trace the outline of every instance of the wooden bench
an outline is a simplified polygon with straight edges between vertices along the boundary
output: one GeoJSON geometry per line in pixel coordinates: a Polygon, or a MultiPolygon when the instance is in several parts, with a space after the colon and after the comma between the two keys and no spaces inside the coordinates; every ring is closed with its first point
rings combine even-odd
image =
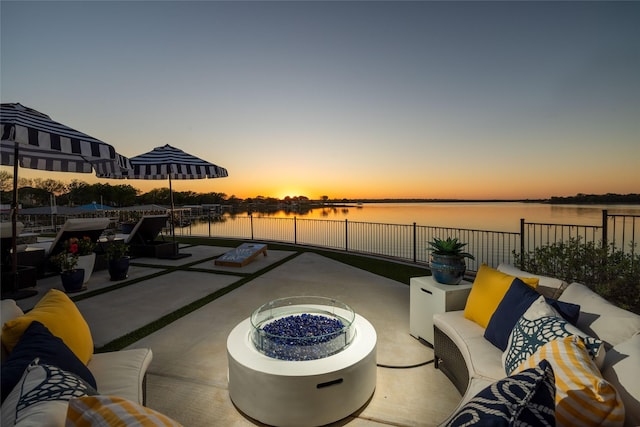
{"type": "Polygon", "coordinates": [[[267,245],[265,244],[244,243],[232,250],[227,252],[215,260],[215,265],[222,266],[240,267],[244,266],[253,260],[261,253],[265,256],[267,256],[267,245]]]}

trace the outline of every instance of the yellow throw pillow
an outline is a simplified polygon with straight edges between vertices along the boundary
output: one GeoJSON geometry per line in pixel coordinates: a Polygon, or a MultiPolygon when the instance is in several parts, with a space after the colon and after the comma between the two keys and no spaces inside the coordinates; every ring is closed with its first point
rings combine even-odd
{"type": "Polygon", "coordinates": [[[622,426],[625,418],[625,412],[623,402],[614,387],[604,379],[588,352],[582,338],[575,335],[553,340],[542,346],[526,361],[517,368],[516,373],[535,366],[545,358],[553,368],[556,386],[556,422],[558,426],[622,426]]]}
{"type": "Polygon", "coordinates": [[[52,334],[62,339],[63,341],[83,363],[87,364],[93,353],[93,342],[88,325],[76,306],[64,292],[51,288],[43,297],[32,310],[22,316],[5,323],[2,328],[2,344],[11,352],[31,322],[37,320],[47,327],[52,334]]]}
{"type": "MultiPolygon", "coordinates": [[[[493,314],[509,288],[515,277],[499,271],[490,267],[486,264],[482,264],[478,271],[470,292],[464,311],[464,317],[475,322],[486,329],[487,326],[493,314]]],[[[519,277],[523,282],[534,289],[538,286],[539,279],[535,278],[527,278],[519,277]]]]}
{"type": "Polygon", "coordinates": [[[179,423],[156,411],[120,397],[112,396],[97,395],[70,399],[67,411],[66,427],[121,427],[130,426],[181,427],[179,423]]]}

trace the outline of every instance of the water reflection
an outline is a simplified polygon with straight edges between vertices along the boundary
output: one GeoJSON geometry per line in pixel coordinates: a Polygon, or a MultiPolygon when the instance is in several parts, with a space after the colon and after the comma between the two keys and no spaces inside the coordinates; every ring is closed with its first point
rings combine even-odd
{"type": "MultiPolygon", "coordinates": [[[[460,203],[372,203],[356,206],[341,205],[304,209],[300,211],[286,210],[277,210],[266,212],[252,212],[253,217],[286,218],[341,220],[347,219],[351,222],[362,222],[409,225],[414,223],[418,225],[496,231],[518,232],[520,227],[520,219],[524,218],[529,223],[585,225],[597,226],[602,224],[602,210],[607,209],[610,214],[640,215],[640,205],[555,205],[539,203],[507,202],[476,203],[462,202],[460,203]]],[[[232,214],[227,213],[215,219],[216,223],[248,217],[247,211],[232,214]]],[[[206,231],[207,218],[196,220],[192,225],[192,234],[202,234],[197,229],[201,227],[206,231]]]]}

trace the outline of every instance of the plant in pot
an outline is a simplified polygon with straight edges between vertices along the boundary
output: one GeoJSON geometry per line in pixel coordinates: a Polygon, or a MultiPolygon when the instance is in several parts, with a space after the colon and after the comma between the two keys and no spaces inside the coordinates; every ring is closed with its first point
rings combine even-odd
{"type": "Polygon", "coordinates": [[[77,251],[75,252],[65,250],[50,258],[50,262],[55,265],[60,273],[60,277],[65,291],[69,293],[79,291],[83,289],[84,276],[85,272],[84,269],[77,269],[78,261],[78,256],[77,251]]]}
{"type": "Polygon", "coordinates": [[[431,255],[430,268],[433,276],[437,283],[452,285],[457,285],[462,281],[466,268],[465,258],[475,259],[473,255],[462,249],[468,244],[459,242],[457,238],[440,239],[436,237],[429,243],[429,250],[433,251],[431,255]]]}
{"type": "Polygon", "coordinates": [[[111,281],[122,280],[128,278],[128,273],[130,258],[128,255],[129,247],[123,242],[118,241],[109,245],[106,250],[106,256],[108,263],[108,269],[111,281]]]}

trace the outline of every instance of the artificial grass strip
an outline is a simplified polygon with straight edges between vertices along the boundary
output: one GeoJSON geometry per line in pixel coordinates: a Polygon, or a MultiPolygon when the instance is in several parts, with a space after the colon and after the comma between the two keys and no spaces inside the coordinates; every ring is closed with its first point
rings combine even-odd
{"type": "MultiPolygon", "coordinates": [[[[112,351],[118,351],[161,329],[200,308],[247,283],[267,272],[276,268],[300,255],[303,252],[297,252],[289,256],[268,266],[249,276],[241,279],[229,285],[191,303],[148,324],[112,341],[95,350],[96,353],[100,353],[112,351]]],[[[180,270],[184,270],[183,266],[170,269],[170,271],[180,270]]],[[[217,273],[212,271],[206,270],[210,273],[217,273]]],[[[144,279],[150,278],[146,275],[144,279]]]]}

